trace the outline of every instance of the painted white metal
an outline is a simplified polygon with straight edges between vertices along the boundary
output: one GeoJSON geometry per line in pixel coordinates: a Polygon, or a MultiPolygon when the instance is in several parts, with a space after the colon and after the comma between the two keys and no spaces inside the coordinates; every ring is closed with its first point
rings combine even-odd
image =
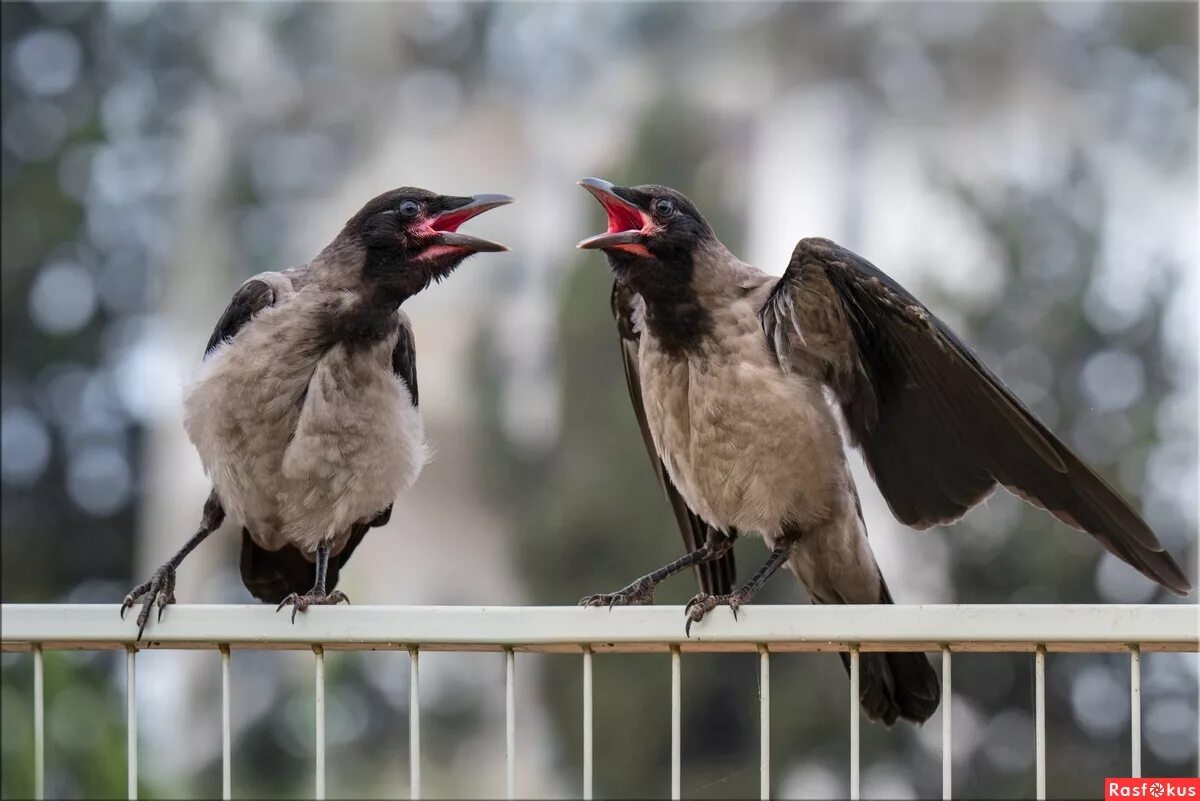
{"type": "Polygon", "coordinates": [[[227,801],[232,798],[231,753],[231,713],[230,650],[227,645],[222,645],[220,649],[221,665],[222,703],[222,798],[227,801]]]}
{"type": "Polygon", "coordinates": [[[420,704],[419,681],[419,649],[412,646],[409,650],[410,660],[409,741],[410,783],[410,798],[415,800],[421,798],[420,757],[420,704]]]}
{"type": "Polygon", "coordinates": [[[583,800],[590,801],[593,796],[593,679],[592,650],[586,646],[583,651],[582,677],[583,691],[583,800]]]}
{"type": "Polygon", "coordinates": [[[325,798],[326,782],[325,692],[325,672],[324,649],[318,645],[313,647],[315,662],[315,686],[314,691],[315,717],[315,798],[319,801],[325,798]]]}
{"type": "Polygon", "coordinates": [[[770,798],[770,672],[769,651],[765,645],[759,645],[760,675],[759,679],[760,691],[760,798],[765,800],[770,798]]]}
{"type": "Polygon", "coordinates": [[[672,647],[671,654],[671,798],[675,801],[681,798],[681,655],[679,647],[672,647]]]}
{"type": "Polygon", "coordinates": [[[947,801],[952,798],[952,693],[951,670],[951,653],[948,646],[942,646],[942,683],[941,704],[942,726],[942,798],[947,801]]]}
{"type": "Polygon", "coordinates": [[[851,647],[850,652],[850,736],[851,743],[850,762],[850,801],[858,801],[860,794],[860,652],[858,647],[851,647]]]}
{"type": "Polygon", "coordinates": [[[44,662],[44,655],[40,644],[33,647],[34,735],[34,770],[35,798],[40,800],[44,798],[44,662]]]}
{"type": "Polygon", "coordinates": [[[136,649],[129,647],[126,654],[126,689],[127,711],[127,792],[128,798],[132,800],[137,798],[137,725],[136,702],[136,649]]]}
{"type": "Polygon", "coordinates": [[[506,795],[508,799],[516,799],[516,737],[515,698],[515,654],[512,648],[505,648],[506,677],[506,795]]]}
{"type": "Polygon", "coordinates": [[[1130,648],[1131,698],[1131,776],[1135,778],[1141,778],[1141,653],[1139,647],[1135,645],[1130,648]]]}
{"type": "MultiPolygon", "coordinates": [[[[174,606],[163,621],[153,623],[140,647],[209,646],[225,643],[238,647],[309,649],[313,643],[350,648],[405,648],[418,644],[423,650],[506,649],[577,652],[581,644],[608,651],[669,651],[673,644],[685,651],[756,651],[759,643],[769,643],[772,651],[835,650],[857,643],[864,651],[903,648],[937,651],[942,643],[954,643],[956,650],[1033,651],[1038,643],[1050,650],[1100,650],[1125,653],[1130,642],[1141,643],[1141,650],[1196,650],[1200,644],[1193,605],[1084,605],[890,606],[865,605],[795,606],[771,605],[743,607],[736,622],[727,608],[718,607],[692,628],[691,639],[684,636],[681,607],[637,606],[600,609],[569,607],[428,607],[330,606],[311,608],[293,624],[267,606],[174,606]]],[[[122,647],[136,643],[136,626],[121,621],[115,605],[4,605],[0,609],[4,622],[2,637],[4,650],[28,650],[34,642],[48,649],[67,647],[122,647]]]]}
{"type": "Polygon", "coordinates": [[[1046,763],[1045,718],[1045,660],[1046,650],[1040,646],[1035,653],[1035,724],[1036,762],[1036,798],[1040,801],[1046,798],[1046,763]]]}

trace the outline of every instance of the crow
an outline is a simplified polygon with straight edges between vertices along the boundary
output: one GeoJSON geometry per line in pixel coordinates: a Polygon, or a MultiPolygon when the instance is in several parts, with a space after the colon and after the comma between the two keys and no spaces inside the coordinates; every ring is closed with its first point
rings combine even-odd
{"type": "Polygon", "coordinates": [[[348,598],[336,588],[338,574],[369,529],[387,523],[396,497],[414,483],[428,456],[419,412],[414,335],[401,303],[447,275],[473,253],[507,250],[503,245],[457,232],[458,226],[476,215],[512,201],[505,195],[448,196],[408,187],[388,191],[367,203],[316,258],[304,266],[256,275],[240,286],[214,328],[197,374],[184,392],[185,428],[213,484],[197,531],[172,558],[124,597],[121,616],[140,599],[139,640],[155,605],[159,618],[174,598],[176,570],[185,557],[229,517],[242,531],[240,570],[243,583],[256,599],[301,611],[314,604],[335,604],[348,598]]]}
{"type": "MultiPolygon", "coordinates": [[[[615,592],[588,596],[580,604],[594,606],[651,602],[658,582],[693,565],[703,566],[701,590],[686,606],[687,629],[717,605],[746,605],[774,572],[787,564],[817,604],[894,603],[869,545],[860,502],[843,447],[842,423],[898,521],[918,529],[955,521],[999,485],[1099,540],[1110,551],[1177,595],[1190,592],[1189,581],[1138,514],[1025,407],[952,331],[900,285],[862,257],[824,238],[801,239],[781,279],[743,263],[722,244],[691,200],[664,186],[620,187],[591,177],[580,182],[605,207],[609,230],[578,243],[580,248],[602,250],[615,277],[611,300],[633,407],[650,453],[676,513],[688,551],[687,555],[615,592]],[[757,533],[771,550],[767,562],[746,584],[732,590],[731,547],[738,533],[757,533]]],[[[916,653],[863,653],[861,702],[869,718],[891,725],[899,718],[924,723],[940,703],[939,682],[925,655],[916,653]]]]}

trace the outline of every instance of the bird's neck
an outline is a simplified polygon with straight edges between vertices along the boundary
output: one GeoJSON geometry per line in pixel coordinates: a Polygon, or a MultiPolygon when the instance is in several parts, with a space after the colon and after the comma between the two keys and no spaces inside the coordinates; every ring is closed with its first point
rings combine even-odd
{"type": "Polygon", "coordinates": [[[395,332],[398,323],[396,313],[401,304],[410,295],[397,285],[371,283],[355,294],[344,295],[329,305],[327,319],[327,332],[332,343],[341,342],[350,347],[368,346],[385,339],[395,332]]]}
{"type": "Polygon", "coordinates": [[[642,298],[645,306],[644,319],[646,327],[666,351],[680,355],[699,351],[713,330],[713,318],[692,285],[690,277],[691,265],[677,264],[667,268],[680,271],[680,275],[664,276],[661,272],[647,271],[636,275],[628,274],[625,279],[642,298]]]}

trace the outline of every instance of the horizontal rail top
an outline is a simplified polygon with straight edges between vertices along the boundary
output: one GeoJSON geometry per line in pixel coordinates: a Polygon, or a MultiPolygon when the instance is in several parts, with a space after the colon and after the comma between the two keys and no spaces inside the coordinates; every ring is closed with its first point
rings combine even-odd
{"type": "Polygon", "coordinates": [[[1151,605],[982,605],[844,606],[768,605],[742,607],[736,621],[727,607],[716,608],[685,637],[683,610],[677,606],[618,607],[613,609],[568,607],[368,606],[311,607],[291,623],[290,616],[261,605],[179,605],[168,608],[161,622],[152,620],[141,643],[136,642],[137,626],[119,617],[117,605],[40,605],[6,604],[0,607],[0,631],[5,651],[28,650],[36,643],[44,648],[207,647],[310,649],[313,644],[352,649],[403,648],[418,644],[424,650],[483,650],[578,651],[584,646],[607,651],[669,651],[673,645],[684,651],[755,651],[758,644],[770,644],[773,651],[845,650],[852,643],[862,650],[938,650],[946,644],[959,651],[1033,651],[1039,644],[1051,651],[1124,651],[1132,643],[1144,650],[1200,651],[1200,608],[1193,604],[1151,605]]]}

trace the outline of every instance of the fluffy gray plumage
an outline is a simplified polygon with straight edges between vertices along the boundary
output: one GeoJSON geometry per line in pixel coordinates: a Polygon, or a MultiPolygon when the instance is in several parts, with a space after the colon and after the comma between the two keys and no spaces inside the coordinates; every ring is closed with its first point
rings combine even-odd
{"type": "Polygon", "coordinates": [[[170,561],[127,595],[121,612],[143,597],[138,636],[153,604],[161,610],[174,601],[175,570],[186,555],[228,517],[242,530],[241,578],[259,600],[293,604],[294,611],[346,599],[336,588],[339,571],[369,529],[388,522],[394,500],[416,480],[428,457],[419,408],[413,330],[400,305],[408,298],[450,274],[469,254],[506,249],[502,245],[458,232],[458,226],[479,213],[512,201],[504,195],[448,196],[402,187],[374,198],[348,222],[336,238],[310,264],[280,272],[263,273],[243,283],[216,324],[201,365],[184,396],[185,428],[213,485],[200,529],[170,561]]]}
{"type": "Polygon", "coordinates": [[[343,266],[352,254],[333,248],[305,268],[259,275],[250,280],[268,285],[274,294],[273,304],[257,313],[234,337],[219,344],[207,356],[185,394],[185,427],[228,515],[261,547],[274,552],[287,544],[311,557],[322,540],[331,543],[333,557],[346,545],[353,524],[374,518],[415,482],[427,457],[420,414],[404,381],[393,373],[392,354],[400,337],[413,337],[408,317],[397,308],[392,333],[362,345],[328,341],[329,316],[351,312],[358,299],[360,278],[343,266]]]}

